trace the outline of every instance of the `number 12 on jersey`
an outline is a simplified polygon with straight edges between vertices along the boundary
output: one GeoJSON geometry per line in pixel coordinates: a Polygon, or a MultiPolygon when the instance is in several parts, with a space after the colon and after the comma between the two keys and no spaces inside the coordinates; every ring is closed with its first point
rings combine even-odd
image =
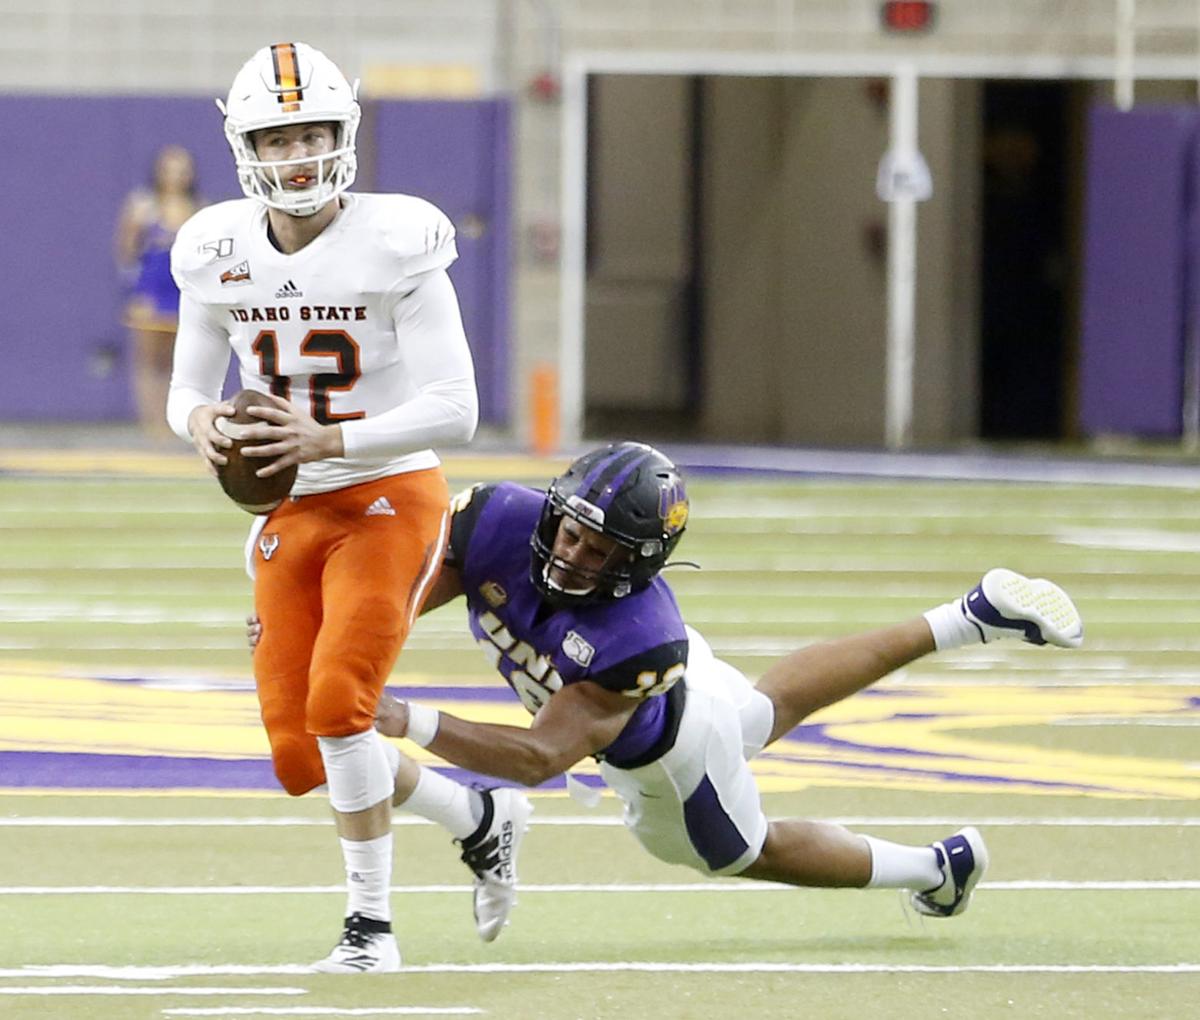
{"type": "MultiPolygon", "coordinates": [[[[336,372],[313,373],[310,377],[310,412],[313,418],[321,424],[326,425],[365,417],[365,411],[333,412],[330,407],[330,394],[350,391],[361,376],[360,348],[349,334],[341,330],[310,330],[299,344],[299,355],[307,357],[322,357],[336,359],[336,372]]],[[[281,374],[279,369],[280,349],[277,335],[274,330],[262,330],[254,340],[250,348],[258,357],[260,374],[270,379],[270,391],[280,398],[291,400],[291,376],[281,374]]]]}

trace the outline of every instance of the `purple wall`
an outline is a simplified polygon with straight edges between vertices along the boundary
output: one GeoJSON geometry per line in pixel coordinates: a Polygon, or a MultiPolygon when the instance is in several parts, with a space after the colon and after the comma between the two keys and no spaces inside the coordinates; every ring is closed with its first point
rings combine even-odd
{"type": "Polygon", "coordinates": [[[10,419],[43,418],[85,421],[133,417],[128,381],[127,339],[119,321],[122,293],[113,255],[113,233],[126,192],[148,181],[155,152],[164,144],[177,142],[190,148],[198,163],[198,184],[208,199],[231,197],[237,191],[232,159],[221,133],[221,117],[211,99],[98,98],[9,96],[0,98],[0,133],[21,143],[3,146],[4,176],[11,186],[0,192],[0,254],[7,325],[8,397],[0,416],[10,419]]]}
{"type": "MultiPolygon", "coordinates": [[[[113,256],[113,233],[126,192],[147,182],[154,154],[171,141],[188,146],[197,160],[199,187],[209,201],[239,196],[233,163],[221,129],[221,116],[210,98],[0,96],[0,132],[21,142],[1,147],[0,164],[8,185],[0,194],[0,296],[6,309],[5,352],[10,374],[0,419],[86,421],[133,419],[127,336],[120,323],[122,291],[113,256]]],[[[359,142],[367,157],[358,190],[408,190],[441,205],[458,225],[462,257],[452,270],[475,354],[484,419],[496,425],[507,421],[508,267],[508,104],[499,101],[464,103],[372,103],[359,142]],[[483,210],[490,228],[477,243],[464,235],[463,210],[483,210]],[[372,164],[387,172],[372,175],[372,164]]]]}
{"type": "Polygon", "coordinates": [[[1125,113],[1105,106],[1092,109],[1089,120],[1080,396],[1080,424],[1086,434],[1111,433],[1166,437],[1181,435],[1182,424],[1184,340],[1189,316],[1188,279],[1192,245],[1194,193],[1192,182],[1200,116],[1194,107],[1141,107],[1125,113]]]}
{"type": "Polygon", "coordinates": [[[370,118],[374,190],[403,192],[423,196],[442,208],[456,225],[460,260],[449,270],[459,294],[466,332],[473,351],[483,420],[496,423],[509,421],[509,387],[510,199],[510,105],[504,101],[410,101],[374,104],[370,118]]]}

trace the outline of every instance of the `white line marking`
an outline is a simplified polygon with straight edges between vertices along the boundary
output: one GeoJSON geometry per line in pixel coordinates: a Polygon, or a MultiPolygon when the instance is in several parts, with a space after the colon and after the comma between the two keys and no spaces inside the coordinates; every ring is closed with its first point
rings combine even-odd
{"type": "MultiPolygon", "coordinates": [[[[868,816],[832,816],[811,819],[847,826],[902,827],[973,825],[993,827],[1097,827],[1101,828],[1200,827],[1200,817],[1045,817],[1023,816],[999,817],[868,816]]],[[[294,817],[208,817],[152,818],[30,816],[0,818],[0,827],[92,828],[129,827],[332,827],[332,819],[294,817]]],[[[598,816],[560,816],[530,819],[530,825],[552,827],[623,827],[622,819],[617,816],[602,815],[598,816]]],[[[395,826],[428,826],[436,823],[409,815],[400,815],[392,821],[395,826]]]]}
{"type": "Polygon", "coordinates": [[[165,966],[146,966],[140,965],[116,966],[101,964],[59,964],[35,965],[0,970],[0,978],[86,978],[116,980],[169,980],[200,976],[313,976],[312,967],[296,964],[264,966],[254,965],[214,965],[192,964],[165,966]]]}
{"type": "MultiPolygon", "coordinates": [[[[282,886],[240,886],[0,886],[0,896],[27,895],[138,895],[175,896],[306,895],[346,894],[343,885],[282,886]]],[[[791,886],[766,882],[744,881],[698,881],[685,883],[552,883],[520,886],[522,894],[553,893],[697,893],[776,892],[791,891],[791,886]]],[[[1136,880],[1120,881],[1016,880],[1018,881],[982,883],[978,888],[999,891],[1155,891],[1200,889],[1200,880],[1136,880]]],[[[472,886],[457,884],[429,884],[425,885],[393,885],[390,892],[403,895],[424,894],[461,894],[471,890],[472,886]]]]}
{"type": "MultiPolygon", "coordinates": [[[[516,963],[451,964],[447,963],[405,966],[400,974],[584,973],[588,972],[725,973],[1128,973],[1200,973],[1200,962],[1153,963],[1137,965],[1081,964],[978,964],[944,965],[849,963],[783,963],[779,962],[695,963],[632,961],[627,962],[583,961],[579,962],[522,964],[516,963]]],[[[189,965],[150,968],[58,965],[51,967],[29,967],[16,970],[0,970],[0,977],[72,976],[81,972],[116,979],[167,977],[174,979],[217,975],[270,976],[312,972],[294,965],[264,966],[236,965],[189,965]]]]}
{"type": "Polygon", "coordinates": [[[1051,720],[1049,725],[1059,727],[1131,726],[1164,727],[1200,727],[1200,717],[1192,718],[1180,718],[1148,716],[1144,717],[1094,717],[1066,718],[1051,720]]]}
{"type": "Polygon", "coordinates": [[[111,623],[124,625],[147,624],[185,624],[201,627],[221,627],[234,629],[246,615],[235,610],[167,609],[157,606],[105,602],[87,603],[81,599],[61,600],[24,598],[0,598],[0,615],[8,625],[27,623],[45,623],[69,621],[86,624],[111,623]]]}
{"type": "Polygon", "coordinates": [[[433,965],[405,967],[407,973],[542,973],[609,972],[812,973],[1145,973],[1200,973],[1200,963],[1188,963],[1133,965],[1055,965],[1051,964],[945,965],[838,964],[752,963],[596,962],[591,963],[541,964],[524,965],[516,964],[433,965]]]}
{"type": "Polygon", "coordinates": [[[1200,552],[1200,535],[1191,532],[1139,529],[1128,529],[1068,528],[1058,532],[1055,539],[1061,543],[1095,549],[1117,549],[1125,551],[1150,552],[1168,552],[1191,553],[1200,552]]]}
{"type": "Polygon", "coordinates": [[[326,1007],[259,1007],[170,1008],[162,1011],[164,1015],[191,1016],[272,1015],[279,1016],[362,1016],[407,1015],[412,1016],[481,1014],[484,1010],[468,1007],[401,1006],[397,1007],[364,1007],[348,1008],[326,1007]]]}
{"type": "Polygon", "coordinates": [[[25,995],[30,996],[63,995],[165,996],[170,995],[231,996],[254,995],[307,995],[307,989],[297,988],[252,988],[186,987],[84,986],[31,986],[21,987],[0,985],[0,995],[25,995]]]}

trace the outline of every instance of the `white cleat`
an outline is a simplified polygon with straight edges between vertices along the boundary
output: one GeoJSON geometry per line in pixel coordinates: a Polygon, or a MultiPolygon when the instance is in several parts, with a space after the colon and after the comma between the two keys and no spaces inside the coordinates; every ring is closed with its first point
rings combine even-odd
{"type": "Polygon", "coordinates": [[[1004,637],[1017,636],[1036,645],[1052,644],[1063,648],[1078,648],[1083,642],[1083,626],[1081,617],[1069,596],[1057,585],[1046,579],[1031,579],[1008,569],[996,568],[987,572],[978,586],[961,598],[960,605],[965,618],[978,629],[984,644],[1004,637]]]}
{"type": "Polygon", "coordinates": [[[519,791],[511,788],[497,788],[481,791],[484,803],[484,815],[477,830],[470,836],[458,842],[462,849],[461,858],[475,875],[474,898],[474,914],[479,937],[486,942],[494,941],[502,930],[516,901],[517,867],[518,851],[533,809],[527,797],[519,791]]]}
{"type": "Polygon", "coordinates": [[[973,827],[965,827],[946,839],[932,844],[943,878],[942,882],[934,888],[912,894],[911,901],[914,909],[925,916],[944,917],[957,916],[967,910],[974,889],[988,867],[989,855],[981,834],[973,827]]]}
{"type": "Polygon", "coordinates": [[[328,957],[312,964],[312,969],[317,972],[333,974],[390,973],[400,970],[401,956],[389,922],[381,921],[355,913],[346,918],[341,940],[328,957]]]}

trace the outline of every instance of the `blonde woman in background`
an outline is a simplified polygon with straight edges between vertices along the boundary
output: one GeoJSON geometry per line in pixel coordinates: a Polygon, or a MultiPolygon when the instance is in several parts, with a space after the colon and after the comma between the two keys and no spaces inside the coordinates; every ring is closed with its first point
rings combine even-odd
{"type": "Polygon", "coordinates": [[[132,378],[138,419],[146,433],[163,438],[170,435],[164,419],[178,316],[179,293],[170,273],[170,249],[179,228],[202,206],[196,194],[194,159],[188,150],[178,145],[166,145],[156,156],[151,187],[134,189],[124,202],[116,233],[117,263],[131,286],[124,312],[124,324],[132,331],[132,378]]]}

